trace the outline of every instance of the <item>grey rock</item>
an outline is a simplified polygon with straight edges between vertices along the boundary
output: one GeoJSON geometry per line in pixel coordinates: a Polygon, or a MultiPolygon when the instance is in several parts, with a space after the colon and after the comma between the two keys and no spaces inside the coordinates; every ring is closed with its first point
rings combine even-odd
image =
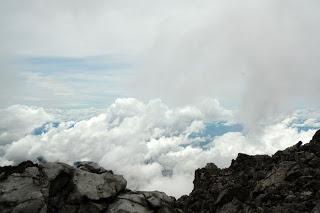
{"type": "Polygon", "coordinates": [[[166,213],[175,213],[180,212],[174,208],[175,199],[168,196],[165,193],[157,191],[145,192],[147,191],[135,191],[133,192],[127,192],[118,196],[116,202],[110,205],[107,211],[108,213],[121,212],[143,212],[147,213],[151,212],[166,213]]]}
{"type": "Polygon", "coordinates": [[[316,203],[318,204],[313,208],[311,213],[320,213],[320,203],[316,203]]]}
{"type": "Polygon", "coordinates": [[[142,192],[142,193],[145,197],[149,204],[154,208],[160,208],[161,206],[173,204],[176,201],[171,197],[167,196],[165,193],[157,191],[152,191],[148,192],[142,192]]]}
{"type": "Polygon", "coordinates": [[[209,164],[205,167],[195,171],[194,188],[192,192],[187,196],[183,196],[176,201],[176,205],[186,212],[204,213],[209,212],[241,212],[246,213],[253,212],[269,213],[320,212],[320,129],[310,142],[303,145],[301,141],[295,145],[284,150],[276,152],[273,156],[261,155],[252,156],[240,153],[234,161],[233,159],[229,168],[221,169],[217,168],[214,164],[209,164]]]}
{"type": "Polygon", "coordinates": [[[29,200],[21,203],[16,206],[13,208],[12,213],[35,213],[33,212],[45,213],[47,209],[46,210],[46,205],[44,200],[38,199],[32,199],[34,200],[29,200]]]}
{"type": "Polygon", "coordinates": [[[93,173],[101,174],[107,172],[111,173],[112,174],[114,173],[110,170],[107,170],[97,164],[97,163],[89,161],[81,161],[79,162],[75,162],[74,165],[78,168],[82,170],[87,171],[93,173]]]}
{"type": "MultiPolygon", "coordinates": [[[[14,206],[33,200],[39,200],[44,202],[45,197],[41,190],[42,190],[41,183],[37,181],[39,174],[37,167],[28,167],[21,173],[13,173],[6,178],[5,180],[0,182],[0,203],[3,203],[7,205],[14,206]]],[[[33,203],[32,201],[28,203],[33,203]]]]}
{"type": "Polygon", "coordinates": [[[130,200],[122,199],[120,199],[115,202],[111,204],[108,208],[107,213],[150,213],[155,212],[151,209],[150,209],[146,206],[141,205],[140,203],[136,203],[130,200]]]}
{"type": "Polygon", "coordinates": [[[116,196],[119,192],[123,191],[126,187],[127,182],[122,176],[118,175],[114,175],[110,173],[106,173],[98,174],[80,170],[76,170],[73,177],[72,182],[75,186],[75,190],[79,195],[87,198],[91,200],[108,199],[116,196]]]}
{"type": "Polygon", "coordinates": [[[126,189],[126,180],[120,175],[115,174],[111,171],[106,170],[93,162],[81,162],[75,167],[63,163],[55,162],[56,163],[45,162],[41,164],[37,164],[27,161],[16,166],[0,167],[0,212],[7,213],[11,212],[20,213],[46,213],[44,212],[79,213],[114,212],[178,212],[175,207],[174,199],[161,192],[134,192],[126,189]]]}
{"type": "Polygon", "coordinates": [[[58,162],[53,163],[51,162],[47,162],[43,164],[38,165],[40,166],[39,167],[47,178],[50,181],[54,180],[58,175],[64,172],[65,173],[71,174],[74,169],[73,167],[67,164],[58,162]]]}
{"type": "Polygon", "coordinates": [[[144,194],[143,193],[135,192],[127,192],[127,193],[119,195],[118,198],[119,199],[127,200],[131,202],[139,204],[143,206],[149,206],[148,202],[144,194]]]}

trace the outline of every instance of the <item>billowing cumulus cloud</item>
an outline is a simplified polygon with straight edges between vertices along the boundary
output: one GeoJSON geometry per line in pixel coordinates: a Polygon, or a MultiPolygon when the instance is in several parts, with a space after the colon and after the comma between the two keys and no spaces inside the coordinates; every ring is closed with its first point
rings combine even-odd
{"type": "MultiPolygon", "coordinates": [[[[83,160],[88,160],[97,162],[103,166],[125,176],[130,188],[144,190],[161,190],[175,196],[179,196],[190,192],[192,188],[192,182],[195,169],[203,166],[209,162],[213,162],[222,167],[228,166],[233,158],[240,152],[251,154],[264,153],[271,154],[277,150],[292,145],[300,140],[308,141],[314,132],[312,128],[302,130],[297,127],[293,127],[293,124],[307,122],[308,115],[302,119],[297,112],[296,116],[291,115],[273,122],[265,126],[259,138],[259,143],[253,138],[240,131],[228,131],[218,134],[207,132],[210,123],[217,123],[221,125],[214,128],[218,129],[226,125],[234,125],[234,119],[233,112],[222,107],[217,100],[205,99],[205,109],[201,103],[196,106],[170,107],[159,100],[153,100],[146,103],[130,98],[117,100],[105,110],[93,117],[75,122],[66,121],[46,127],[45,131],[35,134],[30,133],[25,136],[21,135],[19,140],[14,141],[3,149],[4,153],[1,158],[2,164],[18,162],[29,159],[36,160],[37,157],[41,156],[50,161],[63,161],[71,164],[76,161],[83,160]]],[[[35,111],[24,111],[26,120],[29,114],[34,115],[35,111]]],[[[20,111],[19,107],[15,105],[15,110],[20,111]]]]}
{"type": "Polygon", "coordinates": [[[51,121],[54,118],[42,108],[34,107],[30,107],[22,105],[14,105],[4,109],[0,109],[0,118],[1,116],[0,125],[0,146],[11,142],[19,139],[30,133],[37,127],[47,122],[51,121]]]}

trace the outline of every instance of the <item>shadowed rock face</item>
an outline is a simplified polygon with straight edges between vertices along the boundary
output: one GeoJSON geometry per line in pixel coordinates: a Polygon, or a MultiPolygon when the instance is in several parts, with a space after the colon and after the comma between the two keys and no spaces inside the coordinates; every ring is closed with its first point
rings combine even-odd
{"type": "Polygon", "coordinates": [[[233,160],[230,167],[225,169],[220,169],[211,163],[204,167],[195,171],[194,188],[189,196],[184,196],[177,200],[177,204],[185,212],[208,212],[249,213],[259,212],[263,213],[276,212],[286,213],[305,212],[320,213],[320,129],[314,136],[310,143],[304,145],[300,142],[295,145],[284,150],[276,152],[273,156],[261,155],[251,156],[239,153],[237,158],[233,160]]]}
{"type": "Polygon", "coordinates": [[[30,161],[27,161],[15,166],[0,167],[0,212],[4,213],[9,212],[20,212],[41,213],[50,212],[83,213],[104,212],[108,213],[125,212],[163,212],[174,213],[179,211],[174,208],[175,199],[161,192],[153,191],[154,192],[131,191],[126,188],[126,181],[122,176],[114,174],[110,171],[104,169],[92,162],[79,162],[76,164],[77,168],[61,163],[51,163],[35,164],[30,161]]]}
{"type": "Polygon", "coordinates": [[[233,160],[230,167],[225,169],[219,169],[214,163],[208,163],[206,167],[195,170],[194,188],[189,196],[183,196],[176,201],[173,197],[169,197],[165,193],[156,191],[147,192],[141,191],[132,191],[126,188],[126,181],[123,177],[105,169],[92,162],[77,162],[74,167],[61,163],[47,163],[35,164],[31,161],[27,161],[15,166],[0,167],[0,212],[5,213],[9,212],[42,213],[48,212],[85,213],[101,212],[110,213],[121,213],[134,212],[149,213],[153,212],[164,213],[192,212],[245,213],[289,213],[302,212],[320,213],[320,131],[318,131],[310,142],[304,145],[300,142],[293,146],[278,152],[272,156],[262,155],[251,156],[239,153],[237,158],[233,160]]]}

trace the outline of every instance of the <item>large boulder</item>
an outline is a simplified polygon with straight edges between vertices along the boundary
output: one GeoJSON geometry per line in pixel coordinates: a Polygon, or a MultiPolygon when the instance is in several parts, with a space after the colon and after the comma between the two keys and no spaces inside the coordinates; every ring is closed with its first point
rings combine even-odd
{"type": "Polygon", "coordinates": [[[50,163],[46,162],[39,164],[35,164],[30,161],[26,161],[16,166],[12,166],[0,167],[0,212],[39,213],[51,212],[80,213],[113,212],[166,212],[170,213],[179,211],[174,206],[175,199],[172,198],[161,192],[136,192],[126,189],[127,182],[123,177],[101,167],[97,164],[92,162],[76,162],[75,167],[62,163],[50,163]]]}
{"type": "Polygon", "coordinates": [[[125,212],[132,213],[150,213],[154,212],[163,213],[174,213],[179,212],[174,206],[175,199],[166,195],[165,193],[156,191],[147,192],[143,191],[139,191],[135,192],[128,192],[117,197],[117,200],[108,207],[107,213],[125,212]]]}
{"type": "Polygon", "coordinates": [[[48,185],[48,181],[45,180],[41,181],[39,177],[41,176],[40,172],[37,166],[30,162],[25,162],[16,167],[12,167],[10,166],[1,168],[0,171],[1,182],[0,183],[0,212],[38,212],[46,212],[46,206],[45,201],[48,194],[46,190],[42,191],[44,185],[48,185]]]}
{"type": "Polygon", "coordinates": [[[73,175],[71,182],[75,187],[75,192],[77,196],[89,198],[87,199],[91,200],[110,199],[115,197],[119,192],[123,191],[126,187],[126,181],[123,177],[119,175],[115,175],[107,172],[100,174],[92,173],[85,171],[80,170],[76,170],[73,175]]]}

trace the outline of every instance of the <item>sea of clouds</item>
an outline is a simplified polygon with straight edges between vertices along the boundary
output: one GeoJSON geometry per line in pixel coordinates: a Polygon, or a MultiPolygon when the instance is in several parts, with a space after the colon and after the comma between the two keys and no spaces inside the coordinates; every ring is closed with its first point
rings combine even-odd
{"type": "Polygon", "coordinates": [[[278,150],[294,144],[301,140],[307,143],[320,125],[320,113],[314,110],[297,110],[289,114],[279,116],[271,121],[259,124],[260,131],[256,133],[244,128],[237,120],[237,111],[225,109],[216,99],[204,99],[196,105],[190,105],[182,107],[170,107],[158,99],[147,102],[143,102],[133,98],[116,99],[117,100],[105,109],[64,110],[50,109],[20,105],[15,105],[0,110],[0,161],[1,165],[15,164],[27,159],[36,160],[40,157],[50,161],[61,161],[71,164],[77,161],[87,160],[96,162],[106,168],[123,175],[128,181],[128,188],[142,190],[160,190],[177,197],[191,192],[193,186],[192,182],[195,169],[205,166],[209,162],[213,162],[220,167],[227,167],[233,158],[240,152],[251,154],[271,154],[278,150]]]}

